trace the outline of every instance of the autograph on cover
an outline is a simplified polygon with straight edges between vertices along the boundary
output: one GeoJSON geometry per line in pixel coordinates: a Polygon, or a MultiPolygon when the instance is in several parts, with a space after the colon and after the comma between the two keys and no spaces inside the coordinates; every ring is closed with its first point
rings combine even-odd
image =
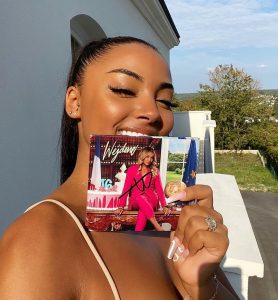
{"type": "Polygon", "coordinates": [[[132,230],[138,231],[147,230],[175,230],[181,209],[186,203],[179,201],[169,203],[165,188],[174,186],[179,187],[181,182],[186,186],[187,177],[196,174],[198,153],[196,145],[197,139],[187,138],[159,137],[148,137],[92,135],[91,139],[86,214],[86,225],[89,230],[102,231],[109,231],[132,230]],[[195,152],[190,151],[193,140],[195,144],[195,152]],[[191,169],[188,171],[189,163],[191,169]]]}

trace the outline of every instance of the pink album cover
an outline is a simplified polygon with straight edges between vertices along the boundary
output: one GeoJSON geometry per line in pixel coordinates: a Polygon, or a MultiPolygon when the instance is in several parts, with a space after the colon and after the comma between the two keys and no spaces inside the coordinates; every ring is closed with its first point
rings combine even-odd
{"type": "Polygon", "coordinates": [[[170,195],[184,186],[195,185],[199,140],[194,138],[160,137],[114,135],[92,135],[90,139],[90,152],[86,215],[85,223],[88,229],[94,231],[112,231],[133,230],[138,231],[149,230],[166,231],[175,230],[182,207],[193,203],[183,202],[178,200],[172,201],[170,195]]]}

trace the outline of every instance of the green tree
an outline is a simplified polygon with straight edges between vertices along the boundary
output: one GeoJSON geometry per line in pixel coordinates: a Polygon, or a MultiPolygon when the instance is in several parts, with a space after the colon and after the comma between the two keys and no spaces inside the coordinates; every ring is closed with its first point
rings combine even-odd
{"type": "Polygon", "coordinates": [[[173,101],[175,105],[174,109],[172,110],[178,112],[187,111],[202,110],[201,104],[198,97],[196,96],[192,96],[182,99],[184,98],[180,99],[179,100],[176,94],[174,94],[173,101]]]}
{"type": "Polygon", "coordinates": [[[274,117],[278,119],[278,98],[276,98],[273,109],[274,111],[274,117]]]}
{"type": "Polygon", "coordinates": [[[271,122],[267,122],[267,123],[262,124],[256,123],[258,124],[253,124],[250,129],[250,133],[248,143],[251,148],[256,149],[262,150],[266,150],[267,147],[277,147],[278,145],[278,123],[271,122]]]}
{"type": "Polygon", "coordinates": [[[260,98],[258,90],[259,83],[242,70],[236,68],[231,65],[218,65],[213,71],[209,72],[209,79],[212,85],[200,85],[199,100],[204,108],[212,111],[212,118],[216,120],[217,126],[215,130],[215,143],[217,148],[226,149],[234,149],[238,150],[243,149],[249,144],[249,136],[252,126],[260,126],[268,121],[273,109],[260,98]]]}

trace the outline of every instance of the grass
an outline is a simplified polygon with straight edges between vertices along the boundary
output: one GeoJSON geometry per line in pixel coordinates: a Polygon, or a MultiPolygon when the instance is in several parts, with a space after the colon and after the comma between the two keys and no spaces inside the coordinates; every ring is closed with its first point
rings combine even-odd
{"type": "Polygon", "coordinates": [[[181,180],[181,176],[183,175],[179,174],[175,174],[177,173],[171,171],[167,171],[166,180],[166,182],[173,181],[179,181],[181,180]]]}
{"type": "Polygon", "coordinates": [[[259,158],[259,157],[253,154],[234,154],[236,153],[223,154],[215,153],[215,173],[229,174],[234,175],[238,184],[240,189],[250,191],[273,192],[278,193],[278,179],[274,177],[268,169],[263,167],[259,158]]]}

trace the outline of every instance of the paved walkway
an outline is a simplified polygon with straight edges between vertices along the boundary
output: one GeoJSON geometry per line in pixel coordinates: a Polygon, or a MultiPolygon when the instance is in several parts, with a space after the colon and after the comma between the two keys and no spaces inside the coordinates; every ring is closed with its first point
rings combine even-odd
{"type": "Polygon", "coordinates": [[[249,283],[249,291],[248,296],[250,300],[278,300],[278,193],[270,193],[248,192],[242,191],[242,196],[253,228],[264,263],[264,277],[263,279],[255,277],[250,278],[249,283]]]}

